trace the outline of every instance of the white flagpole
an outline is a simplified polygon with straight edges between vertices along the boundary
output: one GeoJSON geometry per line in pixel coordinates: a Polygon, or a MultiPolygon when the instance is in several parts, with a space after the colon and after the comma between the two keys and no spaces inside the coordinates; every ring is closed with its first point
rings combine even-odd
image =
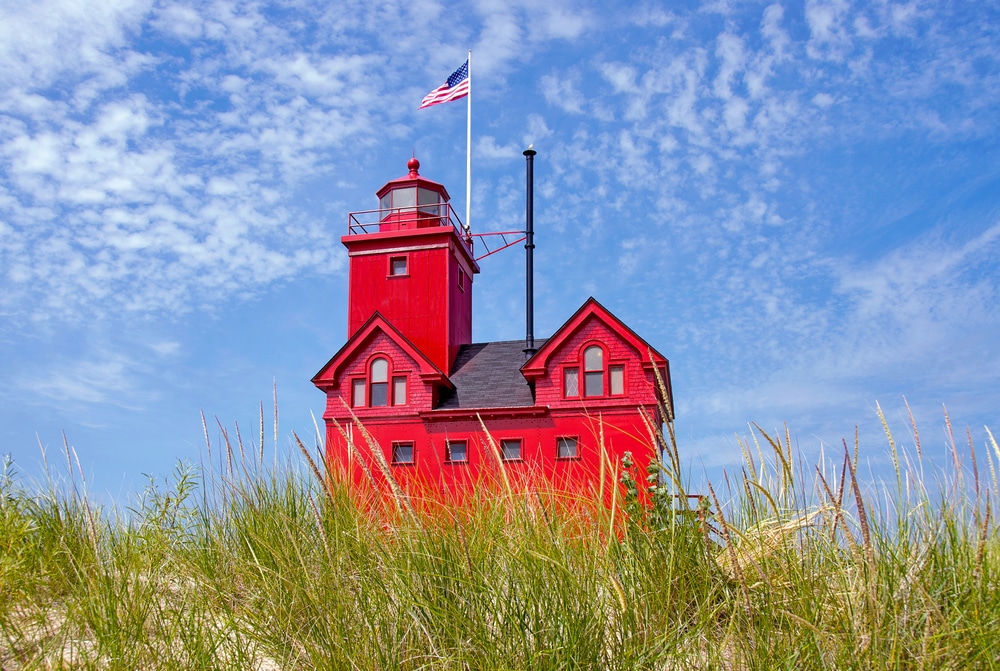
{"type": "Polygon", "coordinates": [[[466,211],[465,228],[467,233],[471,231],[471,124],[472,93],[471,58],[471,48],[468,52],[468,80],[469,90],[467,98],[467,141],[466,184],[466,211]]]}

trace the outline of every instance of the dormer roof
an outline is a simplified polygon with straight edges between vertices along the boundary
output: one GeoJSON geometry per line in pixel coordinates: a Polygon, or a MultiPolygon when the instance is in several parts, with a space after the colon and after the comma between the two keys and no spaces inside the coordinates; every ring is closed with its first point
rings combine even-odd
{"type": "Polygon", "coordinates": [[[362,327],[357,330],[345,344],[320,370],[312,379],[313,384],[325,391],[336,389],[338,377],[343,368],[353,360],[355,353],[363,349],[377,336],[382,333],[408,355],[417,364],[419,377],[426,382],[438,383],[450,388],[454,387],[447,376],[416,347],[394,326],[378,312],[375,312],[362,327]]]}
{"type": "Polygon", "coordinates": [[[604,324],[638,352],[643,359],[644,367],[650,368],[654,365],[660,367],[667,365],[667,359],[595,299],[591,296],[551,337],[544,342],[534,354],[520,369],[522,374],[530,381],[545,375],[551,356],[568,340],[591,320],[597,320],[604,324]]]}

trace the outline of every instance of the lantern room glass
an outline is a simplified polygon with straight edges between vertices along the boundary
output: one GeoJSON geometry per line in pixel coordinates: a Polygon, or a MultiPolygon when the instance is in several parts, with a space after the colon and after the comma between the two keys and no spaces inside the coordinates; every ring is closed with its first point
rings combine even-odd
{"type": "Polygon", "coordinates": [[[437,216],[441,214],[439,205],[441,201],[441,195],[433,190],[422,188],[418,188],[418,199],[419,211],[437,216]]]}

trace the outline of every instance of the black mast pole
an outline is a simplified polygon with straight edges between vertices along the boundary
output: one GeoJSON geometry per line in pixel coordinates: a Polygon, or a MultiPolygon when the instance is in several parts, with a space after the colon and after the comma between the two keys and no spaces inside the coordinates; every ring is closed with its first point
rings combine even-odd
{"type": "Polygon", "coordinates": [[[537,152],[530,145],[523,153],[526,159],[526,236],[525,240],[526,258],[526,346],[524,351],[529,357],[536,352],[533,331],[533,251],[535,246],[533,240],[533,159],[537,152]]]}

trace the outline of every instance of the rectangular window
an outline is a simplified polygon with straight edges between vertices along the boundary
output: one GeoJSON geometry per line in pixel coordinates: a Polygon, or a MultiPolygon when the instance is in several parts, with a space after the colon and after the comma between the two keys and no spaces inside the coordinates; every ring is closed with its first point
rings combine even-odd
{"type": "Polygon", "coordinates": [[[564,397],[575,397],[579,396],[578,368],[566,368],[564,371],[564,397]]]}
{"type": "Polygon", "coordinates": [[[504,461],[513,461],[520,460],[522,457],[521,449],[522,443],[521,439],[502,439],[500,442],[501,456],[504,461]]]}
{"type": "Polygon", "coordinates": [[[559,437],[557,440],[557,458],[562,459],[570,459],[578,457],[578,440],[574,437],[559,437]]]}
{"type": "Polygon", "coordinates": [[[390,276],[402,276],[408,274],[407,261],[407,257],[390,257],[390,276]]]}
{"type": "Polygon", "coordinates": [[[388,386],[386,382],[373,383],[371,385],[371,396],[370,405],[373,407],[380,407],[388,405],[388,386]]]}
{"type": "Polygon", "coordinates": [[[458,287],[461,291],[465,292],[465,284],[466,276],[463,269],[459,269],[458,274],[458,287]]]}
{"type": "Polygon", "coordinates": [[[447,461],[454,462],[468,462],[467,445],[467,441],[447,441],[447,461]]]}
{"type": "Polygon", "coordinates": [[[392,464],[409,464],[414,462],[414,446],[413,442],[397,442],[392,444],[392,464]]]}
{"type": "Polygon", "coordinates": [[[393,377],[393,405],[406,405],[406,376],[399,376],[397,377],[393,377]]]}
{"type": "Polygon", "coordinates": [[[609,367],[609,382],[610,386],[609,393],[611,395],[624,395],[624,366],[618,365],[614,365],[609,367]]]}
{"type": "Polygon", "coordinates": [[[365,406],[365,389],[366,385],[364,379],[356,379],[352,381],[352,407],[361,407],[365,406]]]}
{"type": "Polygon", "coordinates": [[[589,397],[602,396],[603,394],[603,371],[596,372],[585,372],[585,395],[589,397]]]}

